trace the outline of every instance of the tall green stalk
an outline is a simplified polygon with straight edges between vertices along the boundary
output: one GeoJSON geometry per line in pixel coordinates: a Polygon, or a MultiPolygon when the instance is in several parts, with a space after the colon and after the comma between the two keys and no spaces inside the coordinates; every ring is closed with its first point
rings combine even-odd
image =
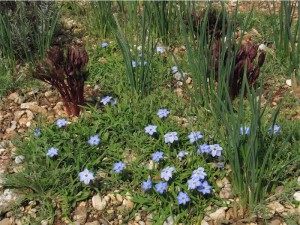
{"type": "Polygon", "coordinates": [[[113,18],[112,13],[113,15],[112,8],[113,2],[111,1],[92,1],[94,2],[89,2],[89,7],[87,11],[88,21],[88,25],[90,28],[91,33],[100,37],[106,38],[110,30],[111,23],[113,18]]]}
{"type": "MultiPolygon", "coordinates": [[[[157,37],[162,40],[163,43],[168,44],[173,40],[174,40],[176,36],[180,33],[179,20],[179,14],[178,16],[179,11],[177,9],[177,3],[173,1],[151,1],[150,3],[153,11],[154,29],[154,33],[155,31],[157,37]]],[[[181,6],[181,11],[183,10],[181,6]]],[[[182,6],[184,5],[183,3],[182,6]]]]}
{"type": "Polygon", "coordinates": [[[136,23],[137,27],[136,32],[132,34],[128,34],[128,39],[120,26],[118,21],[115,16],[117,27],[114,31],[117,41],[119,45],[125,61],[126,72],[133,95],[143,97],[151,92],[152,86],[151,66],[154,53],[156,45],[155,39],[152,35],[153,25],[151,18],[152,16],[152,12],[147,2],[145,2],[143,6],[143,11],[141,17],[138,15],[135,16],[137,17],[136,21],[141,20],[141,23],[136,23]],[[139,50],[140,46],[142,48],[139,50]]]}
{"type": "Polygon", "coordinates": [[[295,88],[299,85],[300,79],[300,45],[298,44],[300,40],[300,23],[298,17],[296,20],[294,17],[297,12],[298,16],[300,12],[300,5],[295,2],[285,1],[281,1],[280,5],[280,9],[278,13],[276,11],[275,2],[272,2],[272,10],[269,4],[270,15],[272,16],[272,24],[274,42],[276,47],[276,53],[281,56],[282,60],[289,64],[289,71],[292,77],[292,84],[295,88]]]}
{"type": "MultiPolygon", "coordinates": [[[[258,92],[250,89],[245,77],[244,77],[242,90],[237,108],[235,111],[233,104],[226,104],[219,98],[217,98],[221,107],[214,112],[217,120],[221,120],[221,123],[225,125],[225,130],[222,136],[224,138],[223,141],[226,145],[225,157],[229,162],[232,171],[233,191],[242,198],[243,206],[249,206],[253,209],[257,204],[261,202],[275,185],[284,178],[285,172],[288,166],[297,160],[299,163],[300,156],[286,157],[286,153],[289,146],[289,137],[281,137],[280,132],[276,133],[271,131],[275,125],[280,105],[274,110],[268,111],[267,104],[263,107],[261,106],[262,94],[262,88],[258,92]],[[247,94],[247,100],[243,99],[246,92],[247,94]]],[[[260,84],[261,88],[263,84],[261,80],[260,84]]]]}

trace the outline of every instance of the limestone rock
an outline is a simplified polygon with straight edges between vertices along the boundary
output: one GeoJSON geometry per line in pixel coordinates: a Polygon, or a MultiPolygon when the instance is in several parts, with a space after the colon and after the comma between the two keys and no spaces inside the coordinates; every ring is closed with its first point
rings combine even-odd
{"type": "Polygon", "coordinates": [[[87,218],[87,208],[85,206],[81,205],[79,206],[75,209],[73,219],[77,222],[79,222],[79,224],[84,224],[87,218]]]}
{"type": "Polygon", "coordinates": [[[85,223],[85,225],[99,225],[101,224],[97,221],[95,221],[91,222],[85,223]]]}
{"type": "Polygon", "coordinates": [[[16,164],[20,164],[24,162],[25,157],[21,155],[17,156],[16,155],[15,162],[16,164]]]}
{"type": "Polygon", "coordinates": [[[14,120],[18,122],[19,120],[22,116],[23,115],[27,112],[24,110],[20,110],[22,111],[15,111],[14,114],[14,120]]]}
{"type": "Polygon", "coordinates": [[[7,212],[9,209],[15,202],[18,199],[19,195],[18,195],[10,190],[11,189],[5,189],[3,193],[0,196],[0,214],[3,213],[7,212]]]}
{"type": "Polygon", "coordinates": [[[21,109],[28,109],[32,111],[32,112],[46,114],[47,112],[48,111],[37,104],[39,103],[35,102],[28,102],[26,103],[22,103],[21,105],[21,109]]]}
{"type": "Polygon", "coordinates": [[[13,101],[20,96],[19,95],[17,92],[13,92],[15,93],[12,93],[6,98],[13,101]]]}
{"type": "Polygon", "coordinates": [[[272,219],[268,225],[281,225],[281,221],[278,219],[273,219],[273,221],[272,219]]]}
{"type": "Polygon", "coordinates": [[[201,221],[201,225],[209,225],[209,223],[207,221],[203,220],[201,221]]]}
{"type": "Polygon", "coordinates": [[[105,199],[100,197],[98,194],[92,197],[92,204],[93,208],[95,208],[97,210],[101,211],[105,209],[107,205],[107,203],[105,199]]]}
{"type": "Polygon", "coordinates": [[[275,212],[280,213],[284,212],[284,208],[285,209],[283,205],[281,205],[278,201],[274,201],[276,202],[273,202],[267,205],[268,208],[275,212]]]}
{"type": "Polygon", "coordinates": [[[0,225],[12,225],[12,220],[8,218],[6,218],[0,221],[0,225]]]}
{"type": "Polygon", "coordinates": [[[213,213],[209,214],[209,217],[214,220],[218,220],[225,219],[226,214],[225,212],[227,209],[227,207],[222,207],[218,209],[213,213]]]}
{"type": "Polygon", "coordinates": [[[11,120],[11,127],[6,129],[6,132],[9,133],[13,131],[17,128],[17,122],[13,120],[12,122],[11,120]]]}
{"type": "Polygon", "coordinates": [[[300,191],[296,191],[298,192],[295,192],[293,196],[295,200],[299,202],[300,200],[300,191]]]}

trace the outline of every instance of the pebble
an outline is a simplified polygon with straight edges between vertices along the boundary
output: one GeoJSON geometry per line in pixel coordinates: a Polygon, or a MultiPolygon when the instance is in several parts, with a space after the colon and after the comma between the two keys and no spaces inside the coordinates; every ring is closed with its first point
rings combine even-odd
{"type": "Polygon", "coordinates": [[[278,219],[273,219],[275,220],[271,220],[271,222],[267,225],[281,225],[281,221],[278,219]]]}
{"type": "Polygon", "coordinates": [[[225,219],[226,214],[225,212],[227,209],[227,207],[222,207],[218,209],[214,212],[210,214],[209,215],[209,216],[211,219],[216,220],[225,219]]]}
{"type": "Polygon", "coordinates": [[[48,225],[49,224],[48,220],[42,220],[41,223],[41,225],[48,225]]]}
{"type": "Polygon", "coordinates": [[[292,86],[292,82],[291,79],[287,79],[286,82],[286,83],[290,88],[292,86]]]}
{"type": "Polygon", "coordinates": [[[12,122],[11,120],[11,127],[6,129],[7,134],[8,133],[14,131],[17,127],[17,122],[13,120],[12,122]]]}
{"type": "Polygon", "coordinates": [[[84,206],[81,205],[79,206],[75,209],[73,219],[77,221],[75,222],[79,222],[79,224],[84,224],[87,218],[87,208],[84,206]]]}
{"type": "Polygon", "coordinates": [[[295,192],[293,196],[296,201],[300,202],[300,191],[296,191],[298,192],[295,192]]]}
{"type": "Polygon", "coordinates": [[[201,221],[201,225],[209,225],[209,223],[207,221],[203,220],[201,221]]]}
{"type": "Polygon", "coordinates": [[[225,199],[232,199],[233,197],[231,190],[231,188],[222,188],[222,189],[219,194],[220,198],[225,199]]]}
{"type": "Polygon", "coordinates": [[[12,93],[6,98],[13,101],[18,97],[19,97],[19,94],[16,92],[12,93]]]}
{"type": "Polygon", "coordinates": [[[15,162],[16,164],[20,164],[24,162],[25,157],[21,155],[20,155],[15,158],[15,162]]]}
{"type": "Polygon", "coordinates": [[[7,212],[11,204],[15,203],[15,202],[19,196],[13,192],[9,189],[5,189],[2,195],[0,195],[0,213],[3,213],[7,212]]]}
{"type": "Polygon", "coordinates": [[[85,225],[99,225],[101,224],[97,221],[95,221],[91,222],[85,223],[85,225]]]}
{"type": "Polygon", "coordinates": [[[279,213],[285,212],[284,211],[284,206],[280,204],[280,203],[276,201],[277,202],[273,202],[267,205],[268,208],[272,210],[272,214],[276,212],[279,213]]]}
{"type": "Polygon", "coordinates": [[[169,216],[163,224],[164,225],[173,225],[174,223],[174,219],[177,219],[172,216],[169,216]]]}
{"type": "Polygon", "coordinates": [[[107,205],[107,203],[105,199],[100,197],[98,194],[92,197],[92,205],[94,209],[101,211],[105,209],[107,205]]]}
{"type": "Polygon", "coordinates": [[[99,220],[100,224],[105,225],[109,225],[109,223],[105,220],[100,218],[99,220]]]}
{"type": "Polygon", "coordinates": [[[116,198],[118,202],[122,202],[123,201],[123,197],[119,194],[118,195],[117,193],[116,198]]]}
{"type": "Polygon", "coordinates": [[[12,221],[8,218],[6,218],[0,221],[0,225],[11,225],[12,223],[12,221]]]}

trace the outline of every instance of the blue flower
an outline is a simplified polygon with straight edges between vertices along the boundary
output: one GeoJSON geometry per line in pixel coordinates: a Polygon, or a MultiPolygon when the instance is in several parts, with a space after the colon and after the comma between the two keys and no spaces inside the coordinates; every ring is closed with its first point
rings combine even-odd
{"type": "Polygon", "coordinates": [[[159,117],[160,118],[164,118],[168,116],[170,112],[166,109],[159,109],[157,113],[157,114],[159,117]]]}
{"type": "Polygon", "coordinates": [[[224,168],[224,162],[218,162],[217,164],[217,168],[221,169],[224,168]]]}
{"type": "Polygon", "coordinates": [[[67,125],[67,121],[64,119],[59,119],[56,121],[56,125],[60,128],[63,127],[67,125]]]}
{"type": "Polygon", "coordinates": [[[136,61],[132,60],[132,67],[135,68],[136,66],[136,61]]]}
{"type": "Polygon", "coordinates": [[[274,124],[273,128],[270,128],[269,131],[271,135],[274,134],[279,133],[277,132],[281,132],[281,130],[280,126],[279,126],[275,124],[274,124]]]}
{"type": "Polygon", "coordinates": [[[191,178],[194,179],[203,180],[206,176],[207,175],[204,171],[204,168],[203,167],[199,167],[199,168],[193,171],[192,174],[191,178]]]}
{"type": "Polygon", "coordinates": [[[117,100],[113,99],[111,101],[111,105],[116,105],[117,104],[117,100]]]}
{"type": "Polygon", "coordinates": [[[137,56],[142,57],[144,55],[141,53],[137,56]]]}
{"type": "Polygon", "coordinates": [[[166,47],[162,46],[157,46],[156,50],[158,54],[159,53],[164,53],[166,51],[166,47]]]}
{"type": "Polygon", "coordinates": [[[180,151],[177,155],[177,158],[179,158],[179,160],[183,160],[181,159],[184,158],[187,154],[188,156],[188,152],[184,151],[180,151]]]}
{"type": "Polygon", "coordinates": [[[200,145],[198,150],[197,151],[198,155],[200,153],[206,153],[210,154],[211,152],[210,145],[205,144],[201,144],[203,145],[200,145]]]}
{"type": "Polygon", "coordinates": [[[177,195],[178,204],[182,204],[185,205],[188,201],[189,203],[190,199],[188,195],[186,195],[188,194],[184,192],[180,192],[178,196],[177,195]]]}
{"type": "Polygon", "coordinates": [[[54,148],[52,146],[48,151],[46,155],[50,157],[51,158],[57,155],[58,153],[58,148],[54,148]]]}
{"type": "Polygon", "coordinates": [[[213,157],[217,156],[221,156],[221,151],[224,149],[217,144],[212,144],[214,145],[210,145],[211,154],[213,157]]]}
{"type": "Polygon", "coordinates": [[[250,127],[241,127],[240,130],[240,134],[243,135],[249,135],[250,133],[250,127]]]}
{"type": "Polygon", "coordinates": [[[211,192],[211,186],[207,183],[209,182],[205,181],[198,187],[198,191],[202,193],[203,194],[210,194],[211,192]]]}
{"type": "Polygon", "coordinates": [[[202,138],[204,136],[202,135],[201,135],[199,131],[195,132],[190,132],[192,133],[188,136],[189,138],[191,143],[193,143],[198,140],[202,138]]]}
{"type": "MultiPolygon", "coordinates": [[[[143,65],[146,65],[147,63],[148,62],[144,61],[143,65]]],[[[142,62],[139,62],[139,65],[142,66],[142,62]]]]}
{"type": "Polygon", "coordinates": [[[94,146],[96,146],[100,143],[100,139],[98,135],[97,134],[95,135],[90,137],[89,142],[88,140],[89,145],[94,146]]]}
{"type": "Polygon", "coordinates": [[[161,152],[158,151],[153,154],[152,155],[152,160],[156,162],[158,162],[163,158],[163,154],[165,153],[161,152]]]}
{"type": "Polygon", "coordinates": [[[174,141],[178,141],[177,132],[168,132],[168,133],[164,135],[165,139],[165,143],[173,143],[174,141]]]}
{"type": "Polygon", "coordinates": [[[145,127],[145,132],[150,135],[153,135],[157,130],[157,126],[153,125],[147,125],[149,126],[145,127]]]}
{"type": "Polygon", "coordinates": [[[105,96],[107,97],[103,97],[100,102],[104,104],[105,105],[109,103],[111,101],[112,97],[110,96],[105,96]]]}
{"type": "Polygon", "coordinates": [[[174,73],[178,72],[178,67],[176,66],[174,66],[170,69],[172,69],[172,73],[174,73]]]}
{"type": "Polygon", "coordinates": [[[146,191],[152,188],[152,183],[151,179],[146,180],[148,181],[143,181],[142,185],[142,189],[146,191]]]}
{"type": "Polygon", "coordinates": [[[80,181],[85,183],[86,185],[89,184],[90,181],[93,180],[94,180],[94,173],[89,171],[88,169],[84,169],[81,173],[80,171],[79,174],[78,173],[80,181]]]}
{"type": "Polygon", "coordinates": [[[171,178],[172,178],[172,174],[175,169],[174,167],[169,167],[170,166],[166,167],[166,168],[162,170],[161,174],[161,178],[162,178],[167,181],[171,178]]]}
{"type": "Polygon", "coordinates": [[[187,181],[188,185],[188,190],[193,190],[200,186],[201,184],[200,180],[198,179],[200,178],[194,177],[196,178],[192,178],[187,181]]]}
{"type": "Polygon", "coordinates": [[[167,182],[159,182],[159,183],[155,185],[155,187],[156,191],[160,193],[161,194],[162,194],[166,191],[167,187],[167,182]]]}
{"type": "Polygon", "coordinates": [[[102,48],[104,48],[108,46],[108,43],[106,42],[102,42],[101,44],[102,48]]]}
{"type": "Polygon", "coordinates": [[[126,164],[120,161],[120,162],[114,164],[113,170],[117,173],[119,173],[125,168],[126,164]]]}
{"type": "Polygon", "coordinates": [[[39,136],[41,135],[41,131],[40,128],[36,128],[34,132],[34,136],[38,137],[39,136]]]}

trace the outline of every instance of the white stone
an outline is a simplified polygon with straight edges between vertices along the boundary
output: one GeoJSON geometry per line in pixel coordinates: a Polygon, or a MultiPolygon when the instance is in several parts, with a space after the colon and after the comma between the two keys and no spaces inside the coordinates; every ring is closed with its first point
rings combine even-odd
{"type": "Polygon", "coordinates": [[[203,220],[201,221],[201,225],[209,225],[209,223],[207,221],[203,220]]]}
{"type": "Polygon", "coordinates": [[[11,127],[6,129],[7,134],[8,133],[15,130],[17,127],[17,122],[15,121],[11,121],[11,127]]]}
{"type": "Polygon", "coordinates": [[[292,82],[291,79],[287,79],[286,82],[287,85],[291,87],[292,86],[292,82]]]}
{"type": "Polygon", "coordinates": [[[107,203],[105,199],[103,197],[103,199],[98,195],[94,195],[96,196],[93,196],[92,200],[92,204],[93,208],[95,208],[97,210],[101,211],[105,209],[107,205],[107,203]]]}
{"type": "Polygon", "coordinates": [[[300,202],[300,191],[296,191],[298,192],[295,192],[293,196],[296,201],[300,202]]]}
{"type": "Polygon", "coordinates": [[[24,162],[25,157],[21,155],[20,155],[15,158],[15,162],[16,164],[20,164],[24,162]]]}
{"type": "Polygon", "coordinates": [[[174,221],[175,222],[174,220],[176,219],[176,216],[169,216],[163,224],[164,225],[174,225],[174,221]]]}
{"type": "Polygon", "coordinates": [[[26,122],[26,127],[30,127],[31,125],[31,121],[27,121],[29,122],[26,122]]]}
{"type": "Polygon", "coordinates": [[[209,214],[209,217],[214,220],[216,220],[225,219],[225,215],[226,215],[225,211],[227,210],[227,207],[222,207],[218,209],[213,213],[209,214]]]}
{"type": "Polygon", "coordinates": [[[48,220],[42,220],[41,223],[41,225],[48,225],[49,224],[48,220]]]}
{"type": "Polygon", "coordinates": [[[118,195],[117,193],[116,198],[118,202],[122,202],[123,201],[123,197],[119,194],[118,195]]]}
{"type": "Polygon", "coordinates": [[[258,50],[262,51],[266,51],[266,45],[264,44],[260,44],[258,48],[258,50]]]}

